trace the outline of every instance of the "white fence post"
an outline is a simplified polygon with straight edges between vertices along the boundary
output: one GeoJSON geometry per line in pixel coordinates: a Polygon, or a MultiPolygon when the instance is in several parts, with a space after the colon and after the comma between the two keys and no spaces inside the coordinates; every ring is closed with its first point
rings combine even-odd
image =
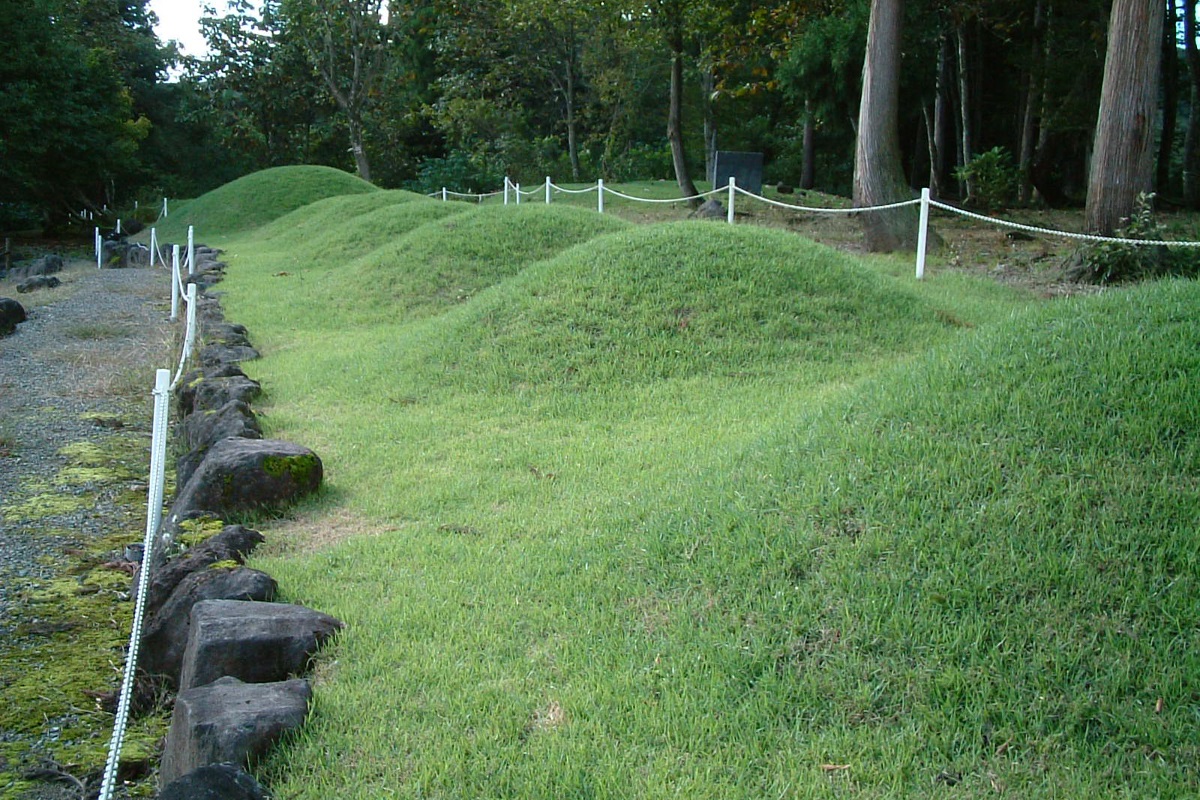
{"type": "Polygon", "coordinates": [[[916,268],[916,279],[920,280],[924,277],[926,254],[928,227],[930,192],[929,188],[925,186],[922,190],[921,196],[916,268]]]}
{"type": "Polygon", "coordinates": [[[164,218],[168,216],[168,199],[164,195],[163,202],[162,211],[162,215],[164,218]]]}
{"type": "Polygon", "coordinates": [[[504,177],[504,200],[503,202],[506,207],[509,203],[509,191],[510,183],[509,179],[506,174],[504,177]]]}
{"type": "Polygon", "coordinates": [[[516,183],[514,186],[515,197],[515,201],[517,205],[521,205],[521,190],[520,183],[516,183]]]}
{"type": "Polygon", "coordinates": [[[736,179],[732,174],[729,178],[728,189],[728,198],[727,221],[730,225],[734,223],[734,211],[736,191],[736,179]]]}
{"type": "Polygon", "coordinates": [[[152,228],[150,238],[150,249],[151,253],[150,258],[150,265],[152,268],[155,264],[155,261],[158,250],[156,231],[156,228],[152,228]]]}
{"type": "Polygon", "coordinates": [[[172,248],[171,294],[171,314],[170,319],[173,321],[177,319],[180,296],[179,288],[180,282],[180,246],[176,243],[172,248]]]}
{"type": "Polygon", "coordinates": [[[103,240],[101,236],[99,227],[96,227],[94,235],[94,243],[96,254],[97,268],[102,269],[103,240]]]}
{"type": "Polygon", "coordinates": [[[604,212],[604,183],[603,179],[598,179],[597,187],[598,191],[598,212],[603,215],[604,212]]]}
{"type": "Polygon", "coordinates": [[[448,198],[448,191],[446,187],[443,187],[441,193],[441,198],[443,202],[447,202],[448,198]]]}
{"type": "Polygon", "coordinates": [[[118,235],[121,235],[122,231],[121,219],[119,217],[116,221],[115,233],[118,235]]]}
{"type": "Polygon", "coordinates": [[[186,327],[185,341],[184,345],[185,351],[185,355],[190,354],[196,335],[197,303],[197,285],[194,283],[189,283],[187,287],[187,304],[186,327]]]}
{"type": "Polygon", "coordinates": [[[194,226],[189,226],[188,230],[187,247],[187,263],[189,276],[194,274],[195,265],[194,226]]]}
{"type": "Polygon", "coordinates": [[[551,179],[548,175],[545,180],[545,203],[550,205],[551,201],[551,179]]]}

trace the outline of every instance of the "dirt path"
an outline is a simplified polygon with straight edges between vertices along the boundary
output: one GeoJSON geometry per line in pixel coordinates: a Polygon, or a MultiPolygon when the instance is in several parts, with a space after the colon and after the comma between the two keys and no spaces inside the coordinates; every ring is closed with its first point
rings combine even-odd
{"type": "Polygon", "coordinates": [[[13,335],[0,339],[0,796],[16,798],[72,797],[102,769],[111,722],[109,693],[117,690],[132,604],[128,602],[129,573],[119,560],[125,543],[140,541],[144,533],[154,370],[171,367],[173,327],[169,322],[169,278],[163,269],[100,270],[80,260],[67,266],[60,288],[19,296],[10,284],[0,281],[0,294],[21,301],[30,317],[13,335]]]}

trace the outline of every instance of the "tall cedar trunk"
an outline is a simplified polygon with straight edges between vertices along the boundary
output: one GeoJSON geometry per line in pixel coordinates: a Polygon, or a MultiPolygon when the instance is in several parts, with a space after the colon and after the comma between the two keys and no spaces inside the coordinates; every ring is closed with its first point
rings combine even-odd
{"type": "MultiPolygon", "coordinates": [[[[961,151],[960,166],[967,167],[974,156],[972,137],[973,129],[971,103],[969,53],[967,43],[967,31],[965,23],[961,22],[956,25],[955,33],[957,56],[959,91],[961,151]]],[[[964,172],[965,195],[964,202],[969,203],[974,200],[975,192],[974,180],[970,173],[964,172]]]]}
{"type": "Polygon", "coordinates": [[[1169,191],[1171,184],[1171,159],[1176,127],[1179,92],[1176,50],[1176,26],[1178,20],[1174,0],[1169,0],[1166,19],[1163,28],[1161,62],[1161,74],[1163,98],[1162,105],[1162,128],[1160,136],[1155,183],[1155,191],[1160,194],[1169,191]]]}
{"type": "Polygon", "coordinates": [[[1046,27],[1045,0],[1038,0],[1035,10],[1033,36],[1028,83],[1022,119],[1019,160],[1020,182],[1018,199],[1021,204],[1027,204],[1032,200],[1033,192],[1031,173],[1035,150],[1035,133],[1037,129],[1037,116],[1042,104],[1044,61],[1044,40],[1046,27]]]}
{"type": "Polygon", "coordinates": [[[580,181],[580,165],[578,147],[578,140],[575,89],[575,52],[573,46],[572,51],[566,63],[566,81],[565,98],[568,151],[572,174],[572,180],[576,182],[580,181]]]}
{"type": "MultiPolygon", "coordinates": [[[[872,0],[857,130],[853,198],[855,207],[867,207],[893,203],[911,199],[911,193],[904,176],[899,145],[898,116],[903,0],[872,0]]],[[[914,206],[859,214],[864,230],[866,247],[873,252],[889,252],[901,249],[913,249],[916,240],[918,211],[914,206]]]]}
{"type": "Polygon", "coordinates": [[[1184,34],[1186,63],[1190,87],[1189,97],[1190,108],[1185,137],[1183,160],[1183,181],[1185,200],[1194,208],[1200,200],[1200,165],[1197,158],[1200,147],[1200,115],[1197,111],[1200,107],[1200,51],[1197,47],[1196,0],[1184,0],[1184,34]]]}
{"type": "Polygon", "coordinates": [[[930,182],[931,196],[941,197],[945,188],[945,161],[947,154],[946,132],[951,126],[948,116],[951,103],[950,46],[949,37],[941,36],[937,64],[936,96],[933,117],[933,148],[936,153],[936,160],[931,166],[930,182]]]}
{"type": "Polygon", "coordinates": [[[673,4],[673,13],[669,23],[669,40],[671,52],[671,73],[668,124],[667,134],[672,154],[674,169],[679,187],[685,197],[695,197],[698,192],[689,174],[684,146],[682,130],[683,82],[683,36],[682,11],[677,4],[673,4]]]}
{"type": "Polygon", "coordinates": [[[800,189],[811,190],[815,185],[815,121],[811,98],[805,98],[805,111],[802,146],[803,160],[800,181],[800,189]]]}
{"type": "Polygon", "coordinates": [[[1138,194],[1151,188],[1155,119],[1164,6],[1162,0],[1114,0],[1110,17],[1103,83],[1087,193],[1085,224],[1088,230],[1108,234],[1133,212],[1138,194]]]}
{"type": "Polygon", "coordinates": [[[926,146],[928,150],[929,167],[928,186],[930,190],[931,197],[935,198],[939,197],[938,188],[938,150],[935,133],[936,129],[935,112],[928,101],[924,101],[921,108],[926,136],[926,146]]]}
{"type": "Polygon", "coordinates": [[[714,181],[717,144],[717,131],[714,104],[712,99],[715,91],[716,81],[715,75],[711,67],[705,66],[701,69],[701,83],[703,94],[703,134],[705,150],[706,178],[710,181],[714,181]]]}

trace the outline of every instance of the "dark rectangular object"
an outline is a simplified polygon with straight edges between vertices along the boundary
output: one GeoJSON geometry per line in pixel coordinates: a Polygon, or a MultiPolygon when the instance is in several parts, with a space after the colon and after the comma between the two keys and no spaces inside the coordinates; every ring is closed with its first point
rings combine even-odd
{"type": "Polygon", "coordinates": [[[756,194],[762,194],[763,153],[752,152],[718,151],[715,158],[713,189],[728,186],[730,176],[735,179],[737,187],[756,194]]]}

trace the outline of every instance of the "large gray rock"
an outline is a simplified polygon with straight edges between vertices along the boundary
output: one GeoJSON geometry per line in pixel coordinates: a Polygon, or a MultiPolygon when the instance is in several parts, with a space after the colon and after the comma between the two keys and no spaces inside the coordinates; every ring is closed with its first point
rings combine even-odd
{"type": "Polygon", "coordinates": [[[210,568],[194,571],[182,580],[164,604],[150,617],[142,637],[139,666],[151,675],[160,677],[170,688],[178,685],[190,627],[191,611],[197,603],[208,600],[255,601],[270,602],[276,595],[277,585],[273,578],[263,572],[244,567],[210,568]]]}
{"type": "Polygon", "coordinates": [[[225,676],[232,676],[248,683],[268,683],[306,672],[311,659],[328,638],[343,627],[343,623],[331,616],[299,605],[226,600],[204,600],[193,605],[187,646],[184,652],[179,685],[183,690],[205,685],[225,676]]]}
{"type": "Polygon", "coordinates": [[[0,337],[8,335],[15,331],[16,326],[27,319],[26,311],[20,303],[13,299],[0,297],[0,337]]]}
{"type": "Polygon", "coordinates": [[[286,732],[299,727],[305,719],[311,697],[311,688],[306,680],[297,679],[267,684],[246,684],[230,676],[205,686],[183,691],[177,696],[160,768],[160,782],[165,785],[203,766],[225,763],[247,766],[250,759],[259,757],[286,732]]]}
{"type": "Polygon", "coordinates": [[[181,554],[168,559],[167,547],[170,543],[170,531],[164,531],[155,547],[147,595],[146,613],[149,617],[159,610],[187,576],[217,563],[231,561],[242,564],[246,556],[265,540],[261,532],[239,525],[228,525],[219,532],[181,554]]]}
{"type": "Polygon", "coordinates": [[[240,401],[248,404],[261,395],[261,385],[243,374],[239,375],[235,374],[227,377],[204,377],[192,387],[192,405],[188,413],[205,410],[217,410],[232,401],[240,401]]]}
{"type": "Polygon", "coordinates": [[[726,209],[720,201],[714,198],[710,198],[689,214],[689,218],[725,220],[727,217],[726,209]]]}
{"type": "Polygon", "coordinates": [[[226,364],[234,364],[259,358],[258,351],[247,345],[212,344],[202,348],[199,356],[202,367],[211,368],[226,364]]]}
{"type": "Polygon", "coordinates": [[[182,437],[189,450],[176,460],[176,479],[178,485],[185,486],[204,459],[212,445],[226,438],[262,439],[261,428],[256,417],[248,404],[239,400],[233,400],[217,410],[197,410],[185,417],[181,426],[182,437]]]}
{"type": "Polygon", "coordinates": [[[26,293],[44,289],[51,289],[56,288],[62,284],[59,278],[52,276],[38,275],[26,279],[20,282],[16,286],[17,293],[26,293]]]}
{"type": "Polygon", "coordinates": [[[243,370],[236,364],[226,364],[212,369],[194,369],[184,374],[174,390],[180,416],[191,414],[194,408],[197,390],[205,379],[240,377],[248,379],[243,370]]]}
{"type": "Polygon", "coordinates": [[[204,341],[211,344],[223,344],[229,346],[251,346],[247,328],[243,325],[219,321],[207,321],[202,324],[201,331],[204,341]]]}
{"type": "MultiPolygon", "coordinates": [[[[182,437],[188,449],[207,448],[223,439],[232,438],[262,439],[261,427],[249,405],[243,401],[234,399],[215,410],[198,410],[184,418],[182,425],[182,437]]],[[[178,481],[186,484],[186,478],[177,477],[178,481]]]]}
{"type": "Polygon", "coordinates": [[[226,763],[200,767],[165,785],[157,796],[157,800],[270,800],[270,796],[255,778],[237,765],[226,763]]]}
{"type": "Polygon", "coordinates": [[[168,528],[202,511],[223,520],[243,511],[284,507],[319,488],[323,478],[323,467],[319,457],[307,448],[280,440],[258,440],[234,438],[222,440],[210,447],[201,464],[179,492],[168,519],[168,528]]]}
{"type": "Polygon", "coordinates": [[[147,246],[121,238],[103,241],[102,250],[102,267],[111,269],[118,268],[148,267],[150,260],[150,251],[147,246]]]}
{"type": "Polygon", "coordinates": [[[49,254],[31,261],[19,262],[6,272],[0,271],[0,276],[16,281],[33,277],[51,275],[62,271],[65,263],[61,255],[49,254]]]}

